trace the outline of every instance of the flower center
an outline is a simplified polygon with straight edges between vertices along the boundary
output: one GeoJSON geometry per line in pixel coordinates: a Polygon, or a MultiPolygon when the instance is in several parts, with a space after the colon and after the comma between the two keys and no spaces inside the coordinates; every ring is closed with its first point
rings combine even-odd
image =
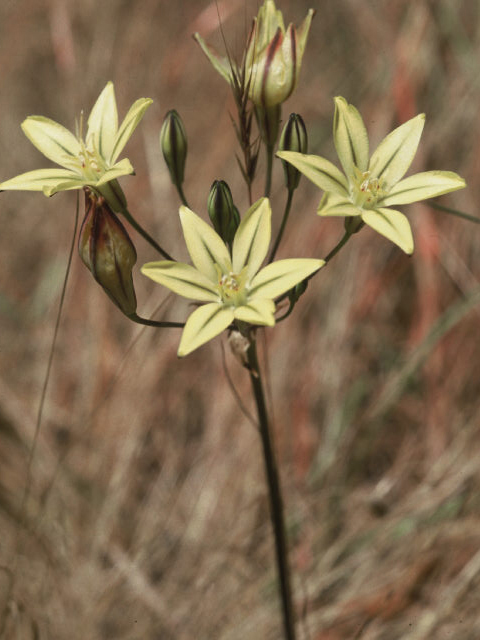
{"type": "Polygon", "coordinates": [[[218,282],[220,294],[223,302],[228,305],[235,306],[240,306],[246,303],[245,270],[244,268],[239,274],[230,271],[227,273],[223,273],[218,269],[219,273],[218,282]]]}
{"type": "Polygon", "coordinates": [[[353,201],[356,206],[367,209],[374,208],[379,200],[385,195],[384,182],[382,178],[370,177],[370,171],[361,172],[358,168],[355,168],[355,174],[353,178],[352,193],[353,201]]]}

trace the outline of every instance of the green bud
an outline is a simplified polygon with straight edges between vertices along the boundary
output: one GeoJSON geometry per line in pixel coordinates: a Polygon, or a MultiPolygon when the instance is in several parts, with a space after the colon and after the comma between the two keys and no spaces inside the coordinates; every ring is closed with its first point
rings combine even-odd
{"type": "Polygon", "coordinates": [[[308,279],[305,279],[297,284],[297,285],[288,292],[288,295],[291,305],[295,304],[298,300],[305,292],[307,288],[308,284],[308,279]]]}
{"type": "Polygon", "coordinates": [[[231,245],[237,229],[240,223],[240,216],[237,208],[235,207],[230,189],[228,185],[225,181],[216,180],[212,185],[209,194],[207,204],[207,208],[209,216],[216,231],[225,242],[231,245]]]}
{"type": "Polygon", "coordinates": [[[124,314],[128,316],[135,313],[137,305],[132,276],[132,269],[136,261],[137,257],[135,248],[123,225],[103,197],[97,195],[89,189],[85,189],[85,205],[86,211],[79,238],[79,253],[82,260],[91,272],[95,279],[124,314]]]}
{"type": "Polygon", "coordinates": [[[170,173],[172,182],[178,189],[183,183],[185,166],[187,154],[187,139],[185,129],[182,121],[176,110],[170,110],[165,117],[160,133],[160,144],[164,158],[170,173]]]}
{"type": "MultiPolygon", "coordinates": [[[[281,135],[278,147],[280,151],[291,151],[303,153],[307,153],[308,149],[308,140],[306,128],[302,117],[298,114],[292,113],[284,127],[281,135]]],[[[292,164],[282,160],[283,168],[284,166],[285,181],[287,189],[292,190],[297,188],[300,180],[301,174],[292,164]]]]}

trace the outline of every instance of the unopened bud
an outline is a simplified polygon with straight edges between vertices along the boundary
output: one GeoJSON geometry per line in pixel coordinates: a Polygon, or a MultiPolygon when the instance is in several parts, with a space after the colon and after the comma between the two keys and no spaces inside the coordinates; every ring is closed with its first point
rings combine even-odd
{"type": "MultiPolygon", "coordinates": [[[[292,151],[302,153],[307,153],[308,149],[308,140],[306,128],[302,117],[298,114],[292,113],[284,127],[281,135],[278,147],[280,151],[292,151]]],[[[285,181],[287,189],[292,190],[297,188],[300,180],[301,174],[292,164],[282,160],[283,168],[284,166],[285,181]]]]}
{"type": "Polygon", "coordinates": [[[229,185],[224,181],[215,180],[211,187],[207,203],[208,214],[216,231],[227,244],[231,245],[240,222],[240,216],[237,208],[235,207],[229,185]]]}
{"type": "Polygon", "coordinates": [[[85,188],[85,199],[86,211],[79,238],[79,252],[82,260],[97,281],[122,312],[128,316],[135,313],[137,305],[132,276],[132,269],[137,259],[136,250],[124,227],[104,198],[85,188]]]}
{"type": "Polygon", "coordinates": [[[170,173],[172,182],[178,189],[182,184],[184,179],[184,175],[187,153],[187,139],[185,129],[182,121],[176,110],[170,110],[165,117],[160,133],[160,144],[164,158],[170,173]]]}
{"type": "Polygon", "coordinates": [[[294,305],[303,294],[306,290],[308,285],[308,279],[305,279],[297,284],[295,287],[290,290],[288,294],[291,305],[294,305]]]}

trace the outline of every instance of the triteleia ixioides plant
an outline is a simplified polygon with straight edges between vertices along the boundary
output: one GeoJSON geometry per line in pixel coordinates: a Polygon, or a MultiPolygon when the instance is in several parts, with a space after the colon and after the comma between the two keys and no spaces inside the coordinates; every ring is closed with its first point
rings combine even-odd
{"type": "Polygon", "coordinates": [[[118,117],[113,83],[109,81],[99,96],[88,117],[86,134],[83,138],[81,117],[75,134],[51,119],[41,116],[29,116],[21,125],[25,134],[36,148],[50,160],[63,168],[50,168],[34,170],[17,176],[0,184],[0,190],[15,190],[42,191],[47,197],[61,191],[79,189],[87,186],[103,196],[115,211],[121,211],[125,205],[125,198],[117,181],[119,177],[133,173],[134,169],[128,159],[118,160],[120,154],[142,118],[146,110],[152,103],[152,99],[142,98],[135,101],[128,111],[122,123],[118,127],[118,117]]]}
{"type": "Polygon", "coordinates": [[[141,270],[143,274],[184,297],[205,303],[192,313],[186,323],[178,350],[178,356],[185,356],[222,332],[233,323],[273,326],[275,322],[275,306],[274,299],[287,291],[322,267],[325,261],[316,259],[287,259],[274,262],[260,269],[268,251],[271,235],[271,211],[268,199],[264,198],[254,204],[244,216],[235,234],[231,253],[222,239],[212,228],[187,207],[180,207],[180,218],[186,243],[193,265],[169,261],[146,263],[141,270]]]}
{"type": "Polygon", "coordinates": [[[409,255],[413,252],[414,244],[410,225],[405,215],[390,206],[412,203],[448,193],[465,187],[465,181],[454,172],[436,170],[418,173],[402,179],[410,166],[416,153],[425,122],[425,115],[421,114],[404,123],[390,133],[379,145],[370,158],[368,136],[362,117],[356,108],[340,96],[335,101],[335,111],[333,133],[335,146],[344,173],[326,159],[318,156],[284,151],[276,153],[280,158],[289,162],[325,192],[318,208],[318,216],[336,216],[357,219],[346,223],[356,225],[349,227],[357,230],[363,222],[396,244],[409,255]]]}
{"type": "Polygon", "coordinates": [[[285,29],[282,11],[276,9],[274,0],[265,0],[254,20],[243,59],[238,66],[229,56],[220,56],[196,33],[195,38],[216,70],[233,86],[241,77],[245,78],[249,97],[255,105],[265,108],[273,107],[285,101],[295,89],[300,71],[309,31],[315,11],[311,8],[298,30],[292,23],[285,29]]]}
{"type": "MultiPolygon", "coordinates": [[[[130,160],[118,158],[152,101],[143,97],[134,103],[119,126],[113,83],[106,84],[88,117],[85,138],[81,119],[75,135],[51,119],[32,115],[21,125],[26,135],[43,154],[60,167],[30,171],[0,184],[2,190],[42,191],[47,197],[64,190],[85,189],[86,216],[78,238],[80,257],[115,305],[132,321],[153,327],[183,329],[182,335],[173,338],[179,356],[187,356],[198,349],[190,365],[184,361],[182,367],[195,369],[212,339],[223,340],[250,376],[252,395],[265,465],[283,619],[283,639],[297,640],[296,602],[290,579],[288,539],[279,472],[272,437],[272,427],[257,350],[258,335],[286,320],[292,312],[301,309],[308,332],[285,331],[281,340],[269,342],[270,350],[282,348],[285,338],[293,342],[292,354],[300,342],[313,338],[311,349],[318,349],[318,315],[301,306],[306,293],[319,296],[316,279],[331,271],[324,268],[362,226],[368,225],[409,253],[413,251],[412,233],[406,216],[392,207],[444,194],[465,187],[465,181],[453,172],[429,171],[404,178],[415,156],[426,117],[419,115],[398,127],[384,139],[370,157],[368,134],[358,110],[341,98],[336,98],[333,139],[343,171],[324,158],[308,154],[307,128],[300,114],[292,114],[285,123],[277,146],[281,122],[281,105],[296,88],[314,12],[310,10],[298,30],[291,24],[285,29],[283,16],[272,0],[265,0],[259,10],[239,64],[228,55],[219,58],[197,33],[195,37],[215,69],[227,80],[233,91],[236,113],[232,118],[241,153],[225,154],[224,170],[228,173],[237,162],[247,190],[238,192],[239,179],[210,176],[204,189],[198,187],[198,177],[215,164],[212,144],[200,148],[203,165],[197,173],[195,201],[205,203],[211,225],[190,209],[183,191],[188,148],[186,130],[176,110],[169,110],[157,139],[179,197],[181,227],[192,265],[174,260],[132,217],[117,179],[134,171],[130,160]],[[120,213],[166,260],[144,263],[141,273],[192,303],[189,311],[177,322],[138,317],[134,279],[137,250],[116,213],[120,213]],[[345,217],[345,235],[326,255],[320,254],[305,217],[292,206],[303,174],[325,192],[318,209],[318,215],[345,217]],[[275,259],[277,250],[288,252],[288,225],[294,225],[299,258],[275,259]],[[275,186],[273,236],[270,194],[272,179],[275,186]],[[274,164],[274,151],[283,162],[284,180],[280,179],[281,163],[274,164]],[[276,210],[283,185],[283,215],[276,210]],[[259,171],[264,171],[265,188],[256,183],[259,171]],[[258,162],[262,145],[266,152],[266,163],[258,162]]],[[[159,228],[164,236],[165,218],[172,213],[167,198],[156,198],[159,228]]],[[[169,337],[162,334],[150,357],[158,358],[169,337]]],[[[319,314],[329,313],[323,298],[318,305],[319,314]]],[[[142,188],[137,191],[150,203],[142,188]]],[[[279,352],[277,362],[287,361],[279,352]]],[[[162,109],[167,99],[162,91],[162,109]]]]}

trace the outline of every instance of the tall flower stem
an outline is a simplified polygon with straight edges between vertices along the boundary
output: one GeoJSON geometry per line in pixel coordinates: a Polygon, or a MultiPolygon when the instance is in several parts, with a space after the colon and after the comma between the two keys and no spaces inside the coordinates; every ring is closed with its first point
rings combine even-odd
{"type": "Polygon", "coordinates": [[[175,261],[148,233],[135,219],[127,209],[123,208],[121,212],[122,214],[129,223],[150,245],[167,260],[175,261]]]}
{"type": "Polygon", "coordinates": [[[255,339],[252,339],[247,354],[253,393],[256,403],[266,476],[268,485],[271,522],[275,540],[275,550],[283,617],[285,640],[296,640],[294,607],[293,605],[286,530],[283,509],[283,501],[271,430],[270,428],[258,359],[255,339]]]}

